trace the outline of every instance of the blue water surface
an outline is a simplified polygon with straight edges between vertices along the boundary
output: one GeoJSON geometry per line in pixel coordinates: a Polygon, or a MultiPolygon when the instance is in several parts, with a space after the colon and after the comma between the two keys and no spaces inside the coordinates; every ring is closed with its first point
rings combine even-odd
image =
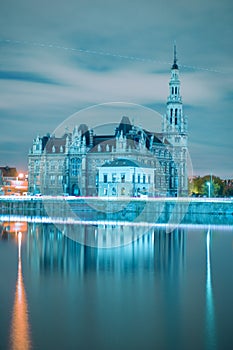
{"type": "MultiPolygon", "coordinates": [[[[184,350],[191,349],[233,349],[233,301],[233,226],[213,226],[183,225],[166,234],[166,227],[157,226],[147,229],[132,242],[122,246],[110,248],[100,248],[87,246],[69,238],[54,225],[46,223],[18,223],[1,221],[0,258],[0,349],[31,349],[52,350],[67,349],[128,350],[155,349],[159,350],[174,349],[184,350]]],[[[110,229],[107,224],[94,226],[94,234],[97,235],[110,229]]],[[[132,226],[122,226],[121,235],[131,234],[136,229],[132,226]]],[[[82,230],[78,225],[74,230],[82,230]]]]}

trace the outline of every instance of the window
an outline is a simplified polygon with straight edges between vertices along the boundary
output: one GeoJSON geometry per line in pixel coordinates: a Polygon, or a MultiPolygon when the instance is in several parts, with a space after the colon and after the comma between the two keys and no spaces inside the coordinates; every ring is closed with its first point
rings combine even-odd
{"type": "Polygon", "coordinates": [[[143,176],[143,184],[145,184],[146,180],[146,176],[144,174],[143,176]]]}
{"type": "Polygon", "coordinates": [[[108,182],[108,176],[109,175],[105,174],[103,176],[103,182],[106,183],[108,182]]]}
{"type": "Polygon", "coordinates": [[[50,185],[55,185],[55,175],[51,175],[50,178],[50,185]]]}
{"type": "Polygon", "coordinates": [[[62,171],[63,167],[63,160],[59,160],[58,163],[58,170],[61,171],[62,171]]]}
{"type": "Polygon", "coordinates": [[[170,110],[170,116],[174,115],[173,114],[173,110],[171,108],[170,110]]]}
{"type": "Polygon", "coordinates": [[[74,159],[71,159],[71,176],[77,176],[78,174],[78,162],[76,158],[72,158],[74,159]]]}
{"type": "Polygon", "coordinates": [[[135,175],[133,173],[132,178],[132,183],[135,183],[135,175]]]}
{"type": "Polygon", "coordinates": [[[172,94],[174,94],[174,88],[172,86],[172,94]]]}
{"type": "Polygon", "coordinates": [[[50,169],[51,171],[55,171],[55,161],[51,161],[50,164],[50,169]]]}
{"type": "Polygon", "coordinates": [[[107,196],[107,188],[104,188],[104,195],[107,196]]]}
{"type": "Polygon", "coordinates": [[[100,174],[96,173],[95,182],[96,180],[96,188],[98,186],[99,180],[99,175],[100,174]]]}
{"type": "Polygon", "coordinates": [[[112,182],[115,183],[117,178],[116,175],[116,173],[113,173],[112,176],[112,182]]]}
{"type": "Polygon", "coordinates": [[[177,94],[177,87],[175,87],[175,94],[177,94]]]}
{"type": "Polygon", "coordinates": [[[39,175],[40,169],[40,162],[41,161],[37,160],[35,162],[35,173],[39,175]]]}
{"type": "Polygon", "coordinates": [[[125,173],[122,173],[121,176],[121,182],[124,183],[125,183],[125,173]]]}
{"type": "Polygon", "coordinates": [[[175,125],[177,125],[177,117],[175,117],[175,125]]]}
{"type": "Polygon", "coordinates": [[[116,194],[116,188],[114,186],[112,189],[112,195],[115,196],[116,194]]]}
{"type": "Polygon", "coordinates": [[[151,181],[150,175],[148,175],[148,184],[150,184],[150,179],[151,181]]]}
{"type": "Polygon", "coordinates": [[[175,116],[177,116],[178,109],[176,107],[175,112],[175,116]]]}
{"type": "Polygon", "coordinates": [[[138,183],[140,183],[140,173],[138,176],[138,183]]]}
{"type": "Polygon", "coordinates": [[[58,177],[58,184],[61,185],[63,181],[63,177],[64,176],[60,175],[58,177]]]}
{"type": "Polygon", "coordinates": [[[125,195],[125,188],[123,186],[121,189],[121,195],[125,195]]]}

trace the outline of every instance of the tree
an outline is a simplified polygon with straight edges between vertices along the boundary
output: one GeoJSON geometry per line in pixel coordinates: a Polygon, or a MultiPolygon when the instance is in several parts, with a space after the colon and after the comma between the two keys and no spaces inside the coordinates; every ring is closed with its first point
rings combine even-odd
{"type": "Polygon", "coordinates": [[[210,193],[210,197],[219,197],[223,196],[224,192],[224,188],[225,186],[223,180],[216,176],[206,175],[202,177],[200,177],[200,176],[193,179],[190,188],[191,195],[196,196],[204,196],[208,197],[210,193]]]}
{"type": "Polygon", "coordinates": [[[225,180],[224,182],[224,186],[223,195],[227,197],[232,197],[233,195],[233,180],[225,180]]]}

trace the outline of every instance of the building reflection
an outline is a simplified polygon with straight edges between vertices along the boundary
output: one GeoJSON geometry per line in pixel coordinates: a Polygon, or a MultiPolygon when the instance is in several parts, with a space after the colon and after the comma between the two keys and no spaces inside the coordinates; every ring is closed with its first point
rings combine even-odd
{"type": "Polygon", "coordinates": [[[178,271],[184,267],[185,251],[185,237],[183,229],[177,229],[167,235],[165,228],[161,227],[156,227],[145,232],[145,227],[109,225],[67,225],[67,227],[62,227],[63,233],[58,228],[51,224],[46,224],[28,223],[27,248],[28,259],[32,269],[41,273],[55,272],[66,275],[74,273],[81,276],[90,271],[110,271],[119,276],[130,270],[132,271],[139,270],[141,271],[158,269],[163,273],[169,273],[177,276],[178,271]],[[79,230],[79,237],[82,236],[84,241],[97,240],[102,242],[112,240],[116,243],[117,239],[122,245],[118,247],[106,249],[91,247],[87,245],[78,243],[68,237],[74,236],[75,230],[79,230]],[[130,244],[123,245],[127,241],[131,238],[130,244]]]}
{"type": "Polygon", "coordinates": [[[31,343],[29,329],[28,311],[26,294],[24,286],[22,271],[21,252],[22,232],[18,232],[17,236],[18,244],[18,271],[16,287],[12,318],[10,338],[11,342],[11,349],[14,350],[23,350],[21,349],[27,350],[31,348],[31,343]]]}

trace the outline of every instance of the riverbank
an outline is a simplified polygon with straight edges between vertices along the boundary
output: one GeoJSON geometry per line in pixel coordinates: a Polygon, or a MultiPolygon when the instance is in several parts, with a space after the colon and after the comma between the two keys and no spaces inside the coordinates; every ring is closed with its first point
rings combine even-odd
{"type": "Polygon", "coordinates": [[[92,197],[59,197],[45,196],[39,197],[33,196],[27,197],[23,196],[21,197],[5,196],[0,198],[0,215],[21,215],[33,217],[38,216],[57,218],[71,218],[75,221],[96,220],[106,220],[135,222],[162,223],[179,224],[177,223],[212,224],[228,224],[233,225],[233,200],[229,198],[192,198],[188,197],[174,198],[136,198],[92,197]]]}

